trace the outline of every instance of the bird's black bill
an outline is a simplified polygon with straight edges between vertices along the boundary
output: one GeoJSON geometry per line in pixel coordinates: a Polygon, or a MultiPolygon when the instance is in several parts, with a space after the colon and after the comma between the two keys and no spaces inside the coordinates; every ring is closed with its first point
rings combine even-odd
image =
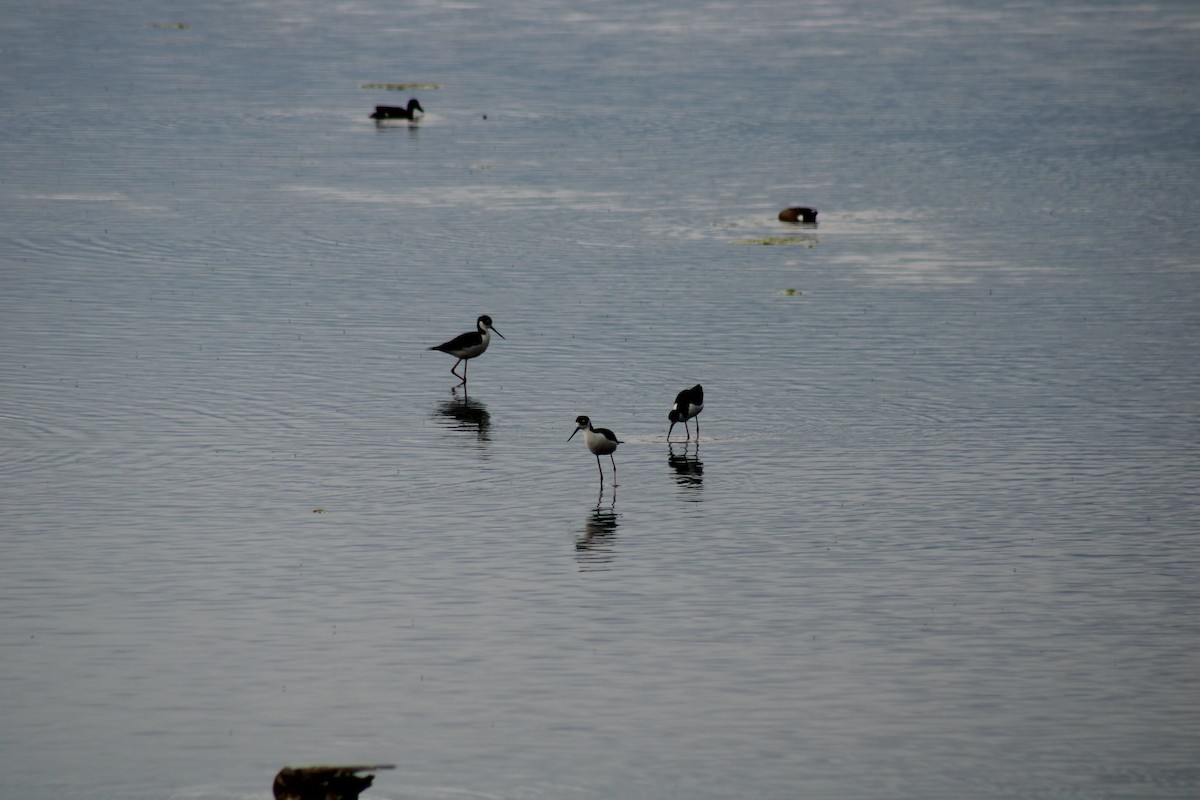
{"type": "Polygon", "coordinates": [[[568,442],[569,441],[573,438],[573,436],[581,429],[577,427],[568,438],[568,442]]]}

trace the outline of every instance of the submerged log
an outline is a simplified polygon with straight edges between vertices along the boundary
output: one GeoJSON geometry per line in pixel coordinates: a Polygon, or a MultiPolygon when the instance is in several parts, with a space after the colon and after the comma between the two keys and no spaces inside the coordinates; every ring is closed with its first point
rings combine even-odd
{"type": "Polygon", "coordinates": [[[374,774],[358,775],[362,773],[395,768],[395,765],[365,765],[361,766],[318,766],[297,768],[285,767],[275,776],[273,788],[275,800],[358,800],[360,794],[373,783],[374,774]]]}

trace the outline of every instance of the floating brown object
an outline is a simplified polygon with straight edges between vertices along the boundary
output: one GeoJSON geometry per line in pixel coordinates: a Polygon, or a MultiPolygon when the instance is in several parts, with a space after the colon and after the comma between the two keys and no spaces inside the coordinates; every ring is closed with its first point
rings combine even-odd
{"type": "Polygon", "coordinates": [[[792,222],[815,223],[818,213],[817,209],[809,207],[790,207],[780,211],[778,217],[779,221],[792,222]]]}
{"type": "Polygon", "coordinates": [[[360,794],[372,784],[375,775],[358,775],[357,773],[393,769],[396,765],[365,765],[361,766],[320,766],[296,768],[285,767],[275,776],[273,788],[275,800],[357,800],[360,794]]]}

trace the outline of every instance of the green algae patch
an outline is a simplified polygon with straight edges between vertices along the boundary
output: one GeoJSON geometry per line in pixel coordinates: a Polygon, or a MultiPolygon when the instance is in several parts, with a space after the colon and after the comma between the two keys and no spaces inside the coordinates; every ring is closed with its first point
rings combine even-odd
{"type": "Polygon", "coordinates": [[[778,295],[791,297],[794,296],[803,296],[804,293],[800,290],[792,288],[788,288],[780,291],[778,295]]]}
{"type": "Polygon", "coordinates": [[[391,91],[433,90],[437,90],[441,88],[439,84],[435,83],[364,83],[359,86],[363,89],[379,89],[391,91]]]}
{"type": "Polygon", "coordinates": [[[184,22],[156,22],[148,24],[151,29],[162,29],[185,30],[191,28],[190,23],[184,22]]]}
{"type": "Polygon", "coordinates": [[[760,237],[745,239],[735,240],[733,244],[771,246],[803,245],[812,248],[817,244],[817,240],[813,237],[801,236],[787,236],[783,237],[760,237]]]}

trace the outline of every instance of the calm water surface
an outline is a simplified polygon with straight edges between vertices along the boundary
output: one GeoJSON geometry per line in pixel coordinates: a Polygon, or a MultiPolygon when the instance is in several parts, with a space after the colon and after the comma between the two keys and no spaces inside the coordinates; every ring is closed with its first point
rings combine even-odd
{"type": "Polygon", "coordinates": [[[392,762],[368,798],[1193,798],[1200,794],[1200,464],[1200,271],[1195,220],[1200,213],[1200,9],[1190,3],[706,3],[327,4],[14,3],[0,17],[0,544],[0,797],[262,799],[283,764],[392,762]],[[425,349],[469,328],[481,312],[506,336],[472,365],[470,399],[451,396],[450,358],[425,349]],[[618,485],[599,488],[595,460],[570,433],[577,413],[619,432],[618,485]],[[699,442],[665,442],[673,394],[699,381],[707,392],[699,442]],[[367,114],[417,95],[428,112],[420,124],[373,125],[367,114]],[[818,226],[780,224],[776,211],[794,203],[820,207],[818,226]]]}

